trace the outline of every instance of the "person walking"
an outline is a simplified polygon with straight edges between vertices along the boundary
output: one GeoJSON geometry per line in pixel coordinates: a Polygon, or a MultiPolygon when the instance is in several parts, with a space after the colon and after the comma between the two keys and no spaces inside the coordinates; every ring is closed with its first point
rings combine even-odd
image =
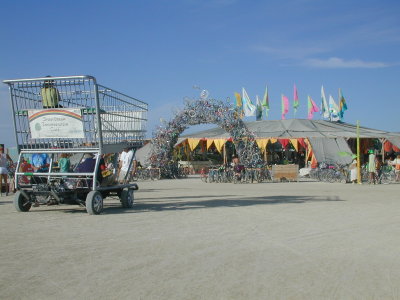
{"type": "Polygon", "coordinates": [[[4,153],[4,144],[0,144],[0,196],[2,196],[3,186],[3,180],[5,184],[5,193],[7,197],[8,195],[8,163],[13,164],[12,160],[8,154],[4,153]]]}

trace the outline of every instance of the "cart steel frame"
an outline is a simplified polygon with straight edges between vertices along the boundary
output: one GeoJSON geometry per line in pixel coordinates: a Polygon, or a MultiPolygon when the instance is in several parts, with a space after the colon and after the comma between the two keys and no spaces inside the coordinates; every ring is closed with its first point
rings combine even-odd
{"type": "Polygon", "coordinates": [[[9,86],[16,142],[19,153],[19,157],[15,175],[15,187],[18,191],[14,200],[17,211],[28,211],[35,200],[35,195],[44,195],[61,204],[65,197],[80,193],[87,196],[85,200],[76,199],[79,204],[85,204],[89,214],[99,214],[103,207],[103,198],[115,194],[119,196],[124,207],[131,207],[133,203],[133,190],[139,189],[137,185],[129,183],[129,170],[124,179],[124,184],[101,186],[96,178],[99,168],[100,158],[105,154],[121,152],[125,148],[130,148],[134,151],[143,145],[146,131],[148,104],[139,100],[98,84],[95,77],[87,75],[81,76],[45,77],[37,78],[8,80],[2,81],[9,86]],[[70,172],[66,173],[55,172],[53,167],[54,159],[62,153],[77,154],[91,153],[95,155],[96,162],[93,172],[81,173],[70,172]],[[43,173],[23,172],[20,169],[23,157],[31,155],[37,153],[46,153],[50,158],[48,171],[43,173]],[[61,187],[60,182],[71,179],[82,180],[92,183],[84,187],[70,190],[61,187]],[[46,183],[21,184],[19,179],[23,176],[33,176],[37,178],[46,178],[46,183]]]}

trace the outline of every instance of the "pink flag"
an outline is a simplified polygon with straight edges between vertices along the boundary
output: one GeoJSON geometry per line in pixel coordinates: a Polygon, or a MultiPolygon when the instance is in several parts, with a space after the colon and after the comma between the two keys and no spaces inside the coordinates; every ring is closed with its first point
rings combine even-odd
{"type": "Polygon", "coordinates": [[[313,117],[313,113],[316,112],[320,111],[319,110],[318,106],[315,103],[311,98],[312,97],[308,96],[308,118],[310,121],[313,117]]]}
{"type": "Polygon", "coordinates": [[[297,90],[296,85],[294,85],[294,95],[293,99],[294,101],[293,103],[294,113],[296,113],[299,105],[298,93],[297,90]]]}
{"type": "Polygon", "coordinates": [[[285,114],[288,113],[289,109],[289,101],[287,97],[282,94],[282,118],[284,121],[285,117],[285,114]]]}

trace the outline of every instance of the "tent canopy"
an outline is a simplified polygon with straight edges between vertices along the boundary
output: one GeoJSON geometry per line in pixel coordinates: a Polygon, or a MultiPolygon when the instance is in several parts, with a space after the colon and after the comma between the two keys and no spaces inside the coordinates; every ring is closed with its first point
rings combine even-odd
{"type": "MultiPolygon", "coordinates": [[[[356,129],[356,125],[340,122],[333,122],[322,120],[292,119],[286,120],[270,120],[249,122],[245,122],[248,129],[254,133],[256,139],[266,139],[270,138],[287,139],[305,138],[309,140],[313,151],[317,161],[324,161],[335,162],[341,164],[349,164],[352,160],[351,155],[351,150],[346,141],[346,139],[357,137],[356,129]],[[349,156],[342,156],[337,153],[348,152],[349,156]]],[[[223,129],[219,127],[181,136],[178,140],[177,145],[189,138],[213,140],[218,139],[229,139],[230,135],[223,129]]],[[[384,138],[400,148],[400,134],[379,130],[364,127],[360,127],[360,138],[384,138]]]]}
{"type": "Polygon", "coordinates": [[[389,137],[387,138],[389,142],[399,148],[400,148],[400,137],[389,137]]]}
{"type": "Polygon", "coordinates": [[[145,166],[147,163],[147,161],[150,157],[150,152],[152,144],[151,145],[151,142],[145,145],[137,150],[135,154],[135,157],[137,161],[141,163],[142,166],[145,166]]]}
{"type": "MultiPolygon", "coordinates": [[[[285,120],[269,120],[249,122],[244,122],[250,131],[254,132],[256,138],[268,138],[272,137],[279,138],[317,138],[321,137],[328,138],[356,138],[356,125],[340,122],[333,122],[322,120],[292,119],[285,120]]],[[[188,138],[204,138],[208,139],[223,138],[230,138],[229,134],[224,129],[217,127],[219,128],[215,128],[181,136],[179,140],[181,142],[188,138]]],[[[400,139],[400,134],[379,130],[364,127],[360,127],[360,138],[385,138],[396,137],[400,139]]]]}
{"type": "Polygon", "coordinates": [[[309,138],[310,143],[315,156],[318,162],[333,162],[344,165],[344,164],[348,164],[352,163],[351,150],[344,138],[309,138]],[[343,152],[350,153],[346,156],[342,156],[337,153],[343,152]]]}

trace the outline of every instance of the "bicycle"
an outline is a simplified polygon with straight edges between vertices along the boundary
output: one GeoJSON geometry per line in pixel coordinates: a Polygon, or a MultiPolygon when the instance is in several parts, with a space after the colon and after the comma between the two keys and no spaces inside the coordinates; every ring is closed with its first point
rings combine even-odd
{"type": "Polygon", "coordinates": [[[378,183],[385,184],[389,184],[395,182],[396,177],[394,168],[393,168],[389,166],[383,166],[381,169],[381,171],[378,177],[378,183]]]}
{"type": "Polygon", "coordinates": [[[245,169],[243,165],[238,165],[234,167],[234,171],[233,182],[235,184],[239,183],[244,182],[245,174],[245,169]]]}
{"type": "Polygon", "coordinates": [[[200,178],[203,182],[207,183],[208,175],[208,173],[207,173],[205,168],[203,167],[200,171],[200,178]]]}
{"type": "Polygon", "coordinates": [[[209,170],[208,175],[207,182],[210,183],[214,182],[218,182],[218,167],[214,166],[211,166],[209,170]]]}

